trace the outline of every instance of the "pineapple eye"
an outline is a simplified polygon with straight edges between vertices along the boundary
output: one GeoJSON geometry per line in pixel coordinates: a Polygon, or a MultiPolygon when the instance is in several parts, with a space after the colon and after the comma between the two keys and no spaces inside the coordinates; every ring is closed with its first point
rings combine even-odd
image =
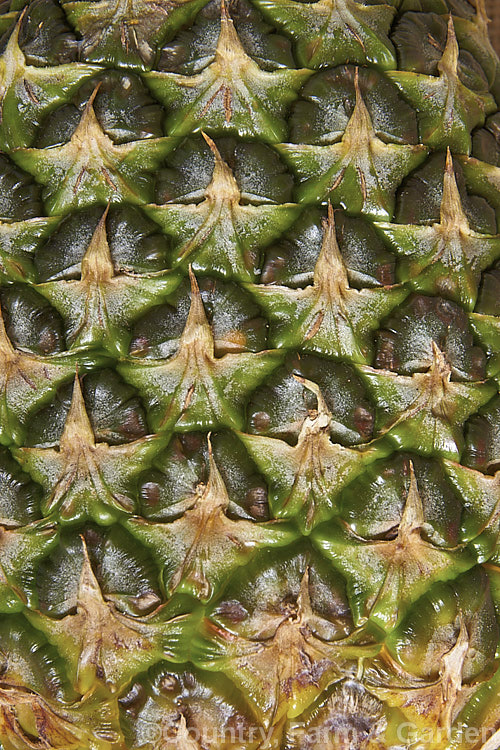
{"type": "Polygon", "coordinates": [[[486,358],[482,349],[476,346],[468,318],[461,308],[454,303],[420,295],[413,295],[386,322],[386,326],[379,331],[376,360],[377,366],[382,367],[405,374],[426,370],[432,358],[432,342],[434,341],[446,354],[447,359],[453,369],[454,377],[459,380],[479,381],[485,377],[486,358]],[[412,344],[408,346],[410,329],[412,333],[412,344]]]}
{"type": "Polygon", "coordinates": [[[41,355],[49,355],[64,351],[66,347],[62,319],[55,309],[40,295],[33,289],[24,285],[13,285],[3,289],[0,294],[1,305],[7,332],[14,345],[19,348],[25,348],[41,355]]]}
{"type": "Polygon", "coordinates": [[[3,221],[17,221],[33,218],[44,215],[39,187],[29,174],[20,169],[5,154],[0,154],[0,216],[3,221]]]}

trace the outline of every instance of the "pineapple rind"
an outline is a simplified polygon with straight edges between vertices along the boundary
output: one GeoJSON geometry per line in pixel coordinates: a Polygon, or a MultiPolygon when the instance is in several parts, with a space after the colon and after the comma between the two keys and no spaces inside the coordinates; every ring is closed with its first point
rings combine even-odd
{"type": "Polygon", "coordinates": [[[316,748],[495,750],[500,739],[500,436],[498,431],[500,347],[500,232],[499,64],[488,37],[484,0],[320,0],[311,4],[289,0],[168,0],[10,0],[0,6],[0,589],[0,749],[45,748],[80,750],[316,748]]]}

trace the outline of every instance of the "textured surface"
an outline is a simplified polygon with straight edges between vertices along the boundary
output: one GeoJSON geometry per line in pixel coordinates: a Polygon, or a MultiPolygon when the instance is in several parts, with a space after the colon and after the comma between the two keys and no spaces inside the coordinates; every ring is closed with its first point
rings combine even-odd
{"type": "Polygon", "coordinates": [[[498,60],[488,40],[484,3],[464,0],[318,1],[97,0],[6,0],[0,4],[0,742],[2,750],[46,749],[85,750],[354,749],[496,750],[500,741],[500,398],[497,391],[500,366],[500,133],[498,60]]]}
{"type": "Polygon", "coordinates": [[[500,6],[496,0],[489,0],[487,10],[488,10],[488,14],[491,20],[490,34],[492,38],[495,48],[498,52],[500,49],[500,6]]]}

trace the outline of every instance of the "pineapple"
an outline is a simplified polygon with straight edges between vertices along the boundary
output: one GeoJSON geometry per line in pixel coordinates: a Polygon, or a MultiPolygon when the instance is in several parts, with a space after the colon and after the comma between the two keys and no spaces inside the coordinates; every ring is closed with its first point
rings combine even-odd
{"type": "Polygon", "coordinates": [[[402,750],[496,750],[500,745],[500,306],[500,66],[488,37],[485,0],[4,0],[0,4],[0,749],[5,750],[402,750]]]}

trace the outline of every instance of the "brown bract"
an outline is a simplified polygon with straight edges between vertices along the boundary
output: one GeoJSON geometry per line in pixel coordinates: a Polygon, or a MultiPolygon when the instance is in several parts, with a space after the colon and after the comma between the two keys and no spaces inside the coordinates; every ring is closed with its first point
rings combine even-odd
{"type": "Polygon", "coordinates": [[[206,626],[211,637],[217,637],[224,652],[223,661],[224,667],[231,677],[250,698],[258,710],[260,719],[267,727],[279,725],[285,717],[294,718],[307,708],[327,685],[340,676],[355,673],[357,660],[377,652],[379,647],[373,644],[369,636],[355,632],[345,638],[340,635],[339,640],[327,640],[320,635],[326,621],[312,609],[309,586],[309,570],[306,569],[301,581],[299,593],[294,602],[290,602],[282,612],[262,610],[254,614],[247,636],[234,634],[207,621],[206,626]]]}
{"type": "Polygon", "coordinates": [[[178,620],[167,620],[161,617],[161,608],[148,617],[136,618],[121,613],[112,602],[105,600],[91,564],[85,543],[82,538],[83,552],[83,561],[78,588],[76,612],[68,614],[60,619],[54,619],[38,612],[30,612],[29,619],[47,634],[48,638],[57,643],[71,666],[71,677],[77,690],[83,694],[99,685],[104,685],[113,692],[120,690],[134,674],[155,662],[168,653],[167,636],[170,629],[175,629],[178,620]]]}
{"type": "Polygon", "coordinates": [[[372,344],[370,334],[377,324],[407,293],[402,287],[382,287],[356,290],[350,287],[346,266],[337,242],[333,206],[329,203],[327,220],[323,222],[323,240],[314,271],[312,284],[299,289],[271,284],[253,286],[252,290],[258,300],[267,310],[272,320],[276,320],[274,340],[278,346],[291,346],[320,353],[325,356],[344,357],[360,363],[368,361],[372,344]],[[296,325],[290,327],[291,318],[296,325]]]}
{"type": "Polygon", "coordinates": [[[336,500],[342,490],[362,469],[365,464],[374,458],[375,451],[368,449],[362,452],[333,443],[330,437],[332,416],[318,386],[305,378],[294,376],[304,387],[313,392],[317,400],[317,410],[311,410],[302,423],[296,445],[292,446],[282,440],[258,435],[240,434],[241,438],[253,458],[262,468],[270,484],[271,496],[276,515],[283,517],[299,515],[298,522],[303,533],[309,534],[315,525],[331,516],[336,508],[336,500]]]}
{"type": "Polygon", "coordinates": [[[19,460],[28,467],[46,489],[46,513],[56,511],[63,520],[72,521],[87,515],[105,522],[113,511],[130,512],[136,507],[131,493],[126,491],[128,481],[141,471],[141,461],[156,450],[159,443],[158,438],[144,437],[130,443],[115,445],[96,441],[84,401],[78,373],[75,377],[72,399],[60,440],[58,448],[21,448],[18,453],[19,460]]]}
{"type": "MultiPolygon", "coordinates": [[[[461,709],[474,690],[474,686],[463,684],[463,669],[466,658],[471,648],[467,626],[464,618],[460,616],[455,644],[447,651],[441,655],[439,665],[439,676],[437,680],[425,680],[414,676],[408,672],[384,650],[381,661],[382,667],[377,677],[376,672],[369,673],[367,682],[370,689],[390,706],[402,708],[408,718],[436,731],[441,731],[441,743],[445,739],[461,709]]],[[[440,747],[439,736],[436,733],[436,743],[440,747]]]]}
{"type": "Polygon", "coordinates": [[[232,520],[225,515],[229,505],[229,498],[225,484],[213,457],[209,438],[209,475],[207,483],[198,485],[188,508],[181,517],[169,523],[155,524],[140,518],[132,518],[129,522],[134,532],[147,543],[152,545],[165,566],[164,576],[167,593],[172,596],[176,591],[190,593],[203,601],[210,599],[233,569],[245,563],[260,546],[279,542],[281,538],[278,529],[274,530],[275,523],[259,524],[245,520],[232,520]]]}

